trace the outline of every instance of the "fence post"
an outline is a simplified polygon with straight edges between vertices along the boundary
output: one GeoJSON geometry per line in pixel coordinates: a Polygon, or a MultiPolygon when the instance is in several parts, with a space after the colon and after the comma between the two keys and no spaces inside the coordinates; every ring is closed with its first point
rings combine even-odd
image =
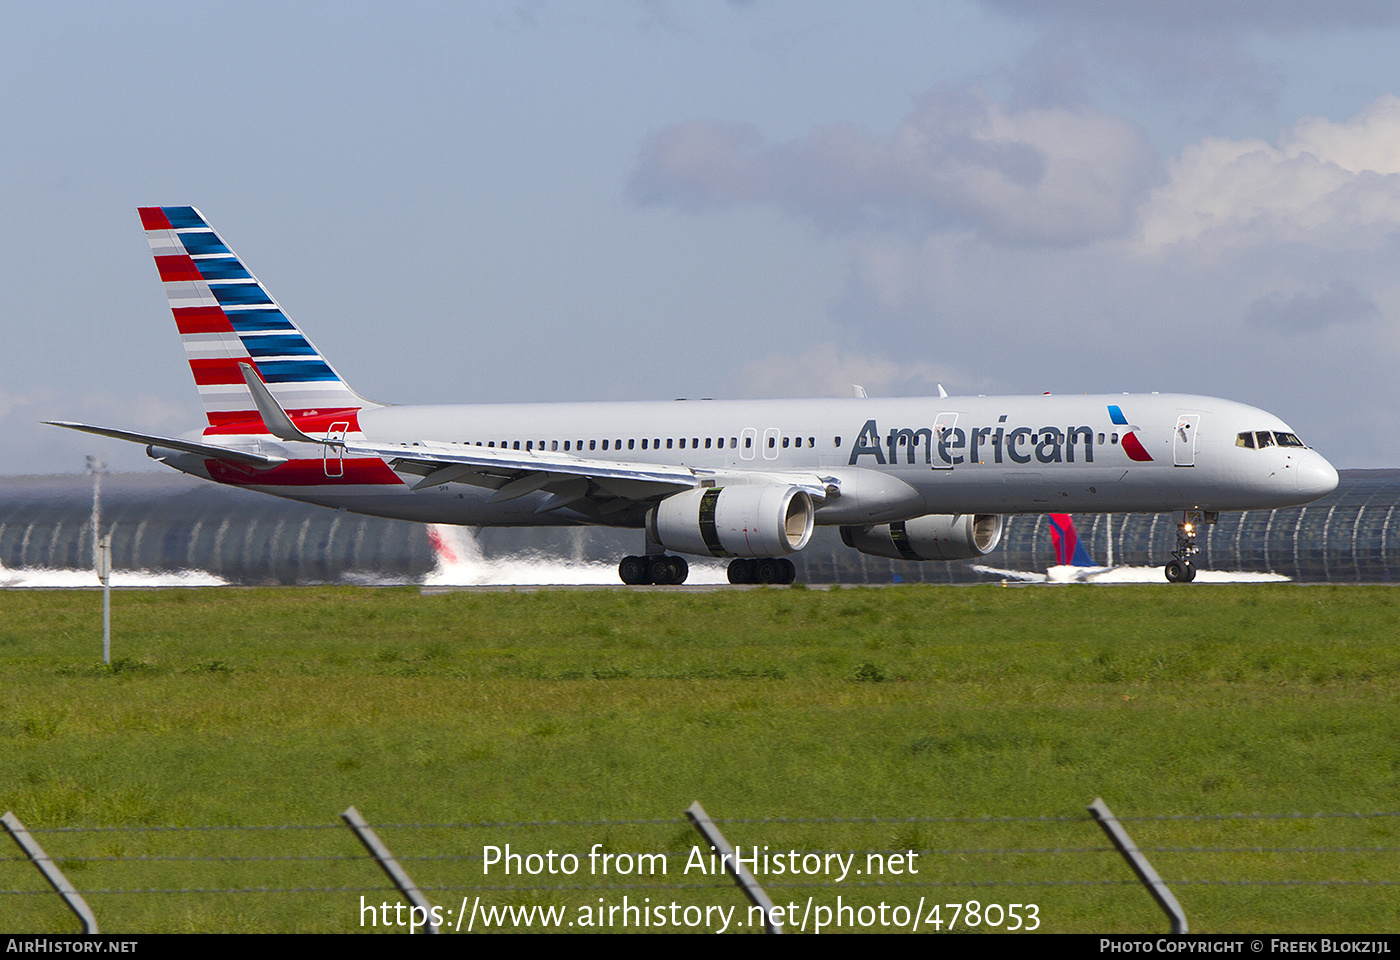
{"type": "Polygon", "coordinates": [[[1167,886],[1100,797],[1087,808],[1095,819],[1170,920],[1172,934],[1184,934],[1188,932],[1187,922],[1183,910],[1167,886]]]}
{"type": "Polygon", "coordinates": [[[738,862],[733,848],[696,800],[684,811],[694,827],[721,856],[721,861],[737,885],[750,901],[762,909],[766,932],[772,934],[783,934],[782,925],[773,920],[774,904],[750,872],[738,862]]]}
{"type": "Polygon", "coordinates": [[[16,842],[80,920],[85,934],[99,934],[95,917],[83,898],[69,882],[53,861],[38,844],[12,811],[7,811],[0,820],[16,842]]]}
{"type": "Polygon", "coordinates": [[[439,934],[438,926],[433,921],[432,906],[387,848],[352,805],[341,814],[342,818],[353,831],[412,907],[422,909],[424,919],[424,933],[439,934]]]}

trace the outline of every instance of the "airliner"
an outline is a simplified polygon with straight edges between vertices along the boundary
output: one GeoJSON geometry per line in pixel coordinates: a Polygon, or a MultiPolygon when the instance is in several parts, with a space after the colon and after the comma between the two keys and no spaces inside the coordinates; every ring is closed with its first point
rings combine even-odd
{"type": "Polygon", "coordinates": [[[605,525],[642,531],[643,552],[620,559],[617,573],[625,584],[679,584],[687,578],[687,556],[727,558],[731,583],[788,583],[796,574],[789,556],[806,547],[816,525],[838,526],[844,544],[865,554],[919,562],[975,559],[997,548],[1008,513],[1172,512],[1178,525],[1177,546],[1164,574],[1173,583],[1193,580],[1197,534],[1220,513],[1303,504],[1333,491],[1339,479],[1336,470],[1274,414],[1230,400],[1175,394],[988,396],[909,398],[852,398],[745,401],[716,400],[408,406],[372,402],[355,393],[195,207],[166,206],[138,210],[209,422],[203,428],[177,438],[58,420],[55,425],[146,445],[147,455],[177,470],[216,482],[368,515],[462,525],[605,525]]]}

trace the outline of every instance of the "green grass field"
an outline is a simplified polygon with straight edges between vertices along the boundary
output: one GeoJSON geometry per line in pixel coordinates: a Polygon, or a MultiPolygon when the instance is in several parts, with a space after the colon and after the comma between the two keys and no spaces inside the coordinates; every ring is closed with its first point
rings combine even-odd
{"type": "MultiPolygon", "coordinates": [[[[1374,587],[1154,585],[1142,587],[793,589],[675,593],[618,590],[420,595],[415,588],[120,591],[113,596],[113,666],[101,665],[99,592],[0,591],[0,808],[13,810],[88,896],[104,932],[360,930],[359,903],[396,899],[337,815],[352,803],[374,824],[499,824],[379,831],[421,885],[455,913],[465,895],[496,903],[581,907],[640,900],[744,906],[727,880],[680,872],[697,837],[680,813],[698,799],[737,845],[824,851],[919,850],[920,873],[881,887],[767,877],[774,900],[830,904],[1037,903],[1042,931],[1164,932],[1165,920],[1083,811],[1099,795],[1122,817],[1201,817],[1126,822],[1185,908],[1193,932],[1400,930],[1400,816],[1281,818],[1273,815],[1400,812],[1400,592],[1374,587]],[[587,875],[521,878],[482,874],[481,847],[511,843],[513,851],[672,853],[665,879],[587,875]],[[57,828],[317,825],[323,829],[39,832],[57,828]]],[[[8,839],[0,845],[0,930],[77,930],[56,895],[4,893],[45,886],[8,839]]]]}

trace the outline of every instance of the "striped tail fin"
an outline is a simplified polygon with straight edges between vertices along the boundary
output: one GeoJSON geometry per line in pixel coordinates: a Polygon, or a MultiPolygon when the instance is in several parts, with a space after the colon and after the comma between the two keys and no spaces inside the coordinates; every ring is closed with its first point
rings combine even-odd
{"type": "Polygon", "coordinates": [[[194,207],[185,206],[143,207],[138,210],[208,418],[205,434],[268,434],[238,364],[253,364],[274,397],[301,430],[312,434],[330,431],[332,423],[350,423],[353,431],[358,410],[379,405],[358,397],[194,207]]]}
{"type": "Polygon", "coordinates": [[[1050,532],[1058,566],[1095,567],[1095,563],[1078,535],[1071,516],[1067,514],[1050,514],[1050,532]]]}

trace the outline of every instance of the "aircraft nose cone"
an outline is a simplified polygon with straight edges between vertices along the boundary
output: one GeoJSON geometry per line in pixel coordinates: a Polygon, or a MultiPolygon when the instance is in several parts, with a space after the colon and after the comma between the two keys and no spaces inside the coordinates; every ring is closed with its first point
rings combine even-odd
{"type": "Polygon", "coordinates": [[[1296,472],[1300,495],[1314,500],[1324,496],[1336,489],[1339,479],[1336,469],[1324,458],[1314,451],[1308,451],[1297,465],[1296,472]]]}

